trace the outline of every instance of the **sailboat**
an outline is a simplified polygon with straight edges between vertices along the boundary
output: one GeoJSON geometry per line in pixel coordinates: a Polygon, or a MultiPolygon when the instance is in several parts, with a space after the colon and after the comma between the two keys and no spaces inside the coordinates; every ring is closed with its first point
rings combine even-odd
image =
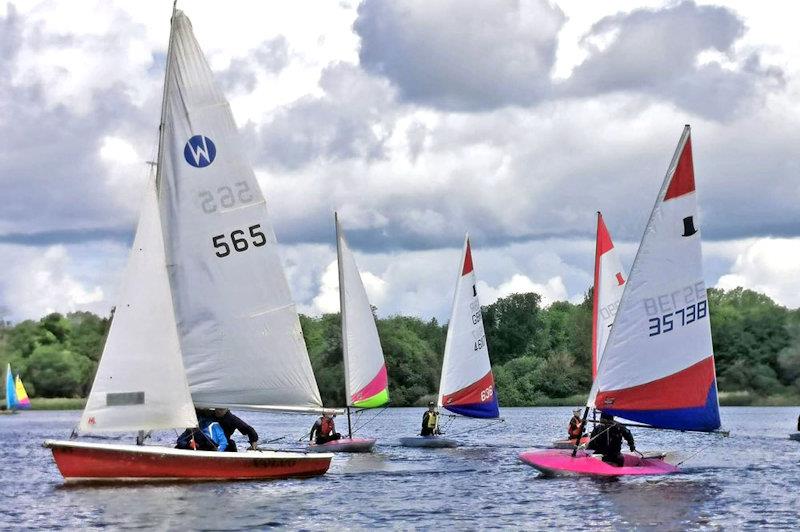
{"type": "MultiPolygon", "coordinates": [[[[702,267],[702,256],[692,155],[691,132],[687,124],[681,137],[648,222],[621,299],[584,412],[584,425],[590,408],[639,423],[632,426],[689,431],[712,432],[719,430],[720,421],[708,302],[702,267]]],[[[521,460],[547,474],[571,473],[612,476],[675,473],[678,468],[664,461],[662,457],[648,457],[625,454],[623,467],[612,466],[576,447],[573,451],[533,451],[520,454],[521,460]]]]}
{"type": "Polygon", "coordinates": [[[7,364],[6,381],[6,408],[5,413],[14,413],[18,410],[23,409],[29,409],[31,405],[27,392],[19,375],[14,376],[10,364],[7,364]]]}
{"type": "Polygon", "coordinates": [[[347,243],[336,212],[334,216],[336,232],[342,338],[348,430],[348,437],[318,445],[312,443],[309,448],[313,451],[366,452],[371,451],[377,440],[370,438],[354,438],[351,417],[351,408],[366,409],[381,407],[389,401],[387,371],[374,316],[354,257],[347,243]]]}
{"type": "MultiPolygon", "coordinates": [[[[592,320],[592,379],[596,379],[597,369],[611,329],[624,288],[625,280],[622,264],[605,223],[602,215],[598,210],[597,215],[596,245],[594,269],[593,311],[592,320]]],[[[576,444],[575,439],[555,440],[553,448],[571,448],[576,444]]],[[[581,444],[588,443],[588,437],[584,436],[581,440],[581,444]]]]}
{"type": "MultiPolygon", "coordinates": [[[[448,326],[437,405],[461,416],[476,418],[499,418],[499,409],[483,324],[481,308],[477,293],[475,275],[469,238],[467,234],[465,241],[459,269],[450,319],[448,326]]],[[[454,447],[459,444],[456,440],[436,435],[432,436],[405,437],[400,439],[402,445],[412,447],[454,447]]]]}
{"type": "Polygon", "coordinates": [[[173,8],[159,139],[157,173],[150,178],[112,324],[78,430],[82,434],[138,432],[137,445],[50,440],[46,442],[65,481],[256,479],[317,476],[326,473],[333,455],[270,451],[226,452],[189,451],[143,444],[148,431],[197,427],[195,407],[259,410],[318,411],[322,406],[297,316],[280,260],[263,195],[244,154],[229,105],[214,82],[210,68],[192,32],[191,22],[182,12],[173,8]]]}

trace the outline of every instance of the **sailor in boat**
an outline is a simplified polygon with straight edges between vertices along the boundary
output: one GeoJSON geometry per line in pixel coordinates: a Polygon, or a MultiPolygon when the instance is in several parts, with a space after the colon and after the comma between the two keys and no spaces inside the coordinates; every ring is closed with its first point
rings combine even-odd
{"type": "Polygon", "coordinates": [[[577,440],[581,435],[581,426],[582,422],[581,415],[582,410],[579,408],[573,409],[573,415],[569,422],[568,429],[568,439],[573,440],[577,440]]]}
{"type": "Polygon", "coordinates": [[[443,433],[439,430],[438,423],[438,416],[439,414],[436,410],[436,403],[431,401],[428,405],[428,410],[423,413],[422,426],[420,434],[422,436],[431,436],[443,433]]]}
{"type": "Polygon", "coordinates": [[[215,419],[214,412],[202,409],[195,409],[196,416],[198,421],[198,427],[190,428],[186,429],[177,439],[176,448],[187,450],[214,451],[225,452],[228,448],[228,440],[222,427],[219,422],[215,419]]]}
{"type": "Polygon", "coordinates": [[[249,450],[257,450],[259,438],[258,434],[254,428],[235,415],[225,408],[215,408],[212,412],[213,418],[221,427],[227,441],[226,451],[231,452],[237,452],[237,446],[235,441],[231,438],[234,432],[238,430],[243,435],[248,437],[249,445],[249,450]]]}
{"type": "Polygon", "coordinates": [[[635,452],[635,446],[634,439],[630,431],[624,426],[615,421],[613,416],[605,413],[600,416],[600,422],[596,425],[591,434],[588,448],[598,454],[602,454],[602,460],[607,463],[621,468],[624,464],[624,458],[621,452],[622,440],[624,438],[628,445],[631,452],[635,452]]]}
{"type": "Polygon", "coordinates": [[[334,421],[335,413],[326,410],[321,417],[317,420],[312,427],[310,434],[310,441],[314,441],[317,445],[341,439],[341,434],[335,431],[335,425],[334,421]]]}

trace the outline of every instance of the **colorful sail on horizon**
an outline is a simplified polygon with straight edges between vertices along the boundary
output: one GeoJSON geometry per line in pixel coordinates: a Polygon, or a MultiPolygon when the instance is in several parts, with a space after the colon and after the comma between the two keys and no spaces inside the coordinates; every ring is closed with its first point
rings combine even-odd
{"type": "Polygon", "coordinates": [[[454,413],[470,417],[485,418],[499,418],[499,409],[482,318],[482,313],[476,287],[476,278],[474,270],[469,239],[467,234],[462,255],[447,334],[438,400],[439,405],[454,413]]]}
{"type": "Polygon", "coordinates": [[[7,366],[5,389],[6,395],[6,408],[11,411],[16,403],[15,390],[15,384],[12,372],[11,371],[10,362],[7,366]]]}
{"type": "Polygon", "coordinates": [[[711,431],[720,428],[720,421],[707,295],[702,268],[702,255],[693,167],[690,128],[686,126],[650,217],[623,293],[610,335],[587,404],[607,413],[657,427],[684,430],[711,431]]]}
{"type": "Polygon", "coordinates": [[[26,409],[30,408],[31,404],[27,392],[19,375],[17,373],[15,380],[15,386],[16,404],[15,408],[20,409],[26,409]]]}
{"type": "Polygon", "coordinates": [[[7,364],[6,381],[6,407],[8,410],[27,409],[31,406],[29,398],[21,379],[18,375],[14,376],[10,364],[7,364]]]}
{"type": "Polygon", "coordinates": [[[376,408],[389,402],[387,371],[374,317],[356,262],[346,240],[337,215],[335,215],[341,317],[342,325],[342,341],[347,401],[347,405],[362,408],[376,408]]]}
{"type": "Polygon", "coordinates": [[[592,345],[592,376],[594,380],[617,310],[624,289],[625,279],[621,261],[617,253],[609,232],[604,222],[602,214],[598,211],[594,279],[592,345]]]}

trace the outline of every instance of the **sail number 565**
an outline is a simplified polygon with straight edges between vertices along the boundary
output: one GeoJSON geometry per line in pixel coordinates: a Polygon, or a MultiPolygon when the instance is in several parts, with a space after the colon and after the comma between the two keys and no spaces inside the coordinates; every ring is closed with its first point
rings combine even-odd
{"type": "Polygon", "coordinates": [[[225,257],[231,254],[232,250],[238,252],[243,252],[250,248],[251,245],[255,247],[260,247],[266,244],[267,240],[266,236],[261,230],[260,224],[256,224],[248,228],[250,240],[246,235],[244,230],[234,230],[228,235],[222,234],[211,237],[213,246],[216,250],[215,255],[221,258],[225,257]]]}

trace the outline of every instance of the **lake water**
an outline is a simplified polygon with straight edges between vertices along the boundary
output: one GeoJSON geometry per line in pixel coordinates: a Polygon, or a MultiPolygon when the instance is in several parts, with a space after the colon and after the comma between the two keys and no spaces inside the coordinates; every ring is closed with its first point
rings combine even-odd
{"type": "MultiPolygon", "coordinates": [[[[615,479],[569,478],[541,479],[535,470],[517,461],[518,452],[534,447],[544,447],[561,435],[570,416],[570,408],[505,408],[504,422],[492,425],[464,418],[453,420],[447,433],[465,443],[458,449],[431,450],[400,448],[397,438],[417,433],[423,409],[387,409],[357,434],[380,438],[374,454],[336,456],[326,476],[303,480],[184,484],[102,486],[64,486],[49,451],[39,446],[45,438],[65,438],[79,418],[79,412],[30,412],[0,418],[0,527],[43,528],[249,529],[273,526],[310,529],[439,528],[471,529],[493,527],[536,529],[600,528],[678,530],[691,529],[719,530],[764,527],[796,530],[800,525],[800,442],[789,441],[786,435],[794,430],[799,408],[722,408],[722,420],[731,437],[636,429],[637,449],[676,451],[679,460],[706,449],[686,462],[680,475],[615,479]]],[[[312,416],[240,413],[265,439],[291,435],[272,447],[299,448],[298,438],[314,422],[312,416]]],[[[344,416],[337,418],[339,431],[346,430],[344,416]]],[[[163,433],[158,439],[174,441],[174,435],[163,433]]],[[[361,422],[375,414],[364,413],[361,422]]]]}

